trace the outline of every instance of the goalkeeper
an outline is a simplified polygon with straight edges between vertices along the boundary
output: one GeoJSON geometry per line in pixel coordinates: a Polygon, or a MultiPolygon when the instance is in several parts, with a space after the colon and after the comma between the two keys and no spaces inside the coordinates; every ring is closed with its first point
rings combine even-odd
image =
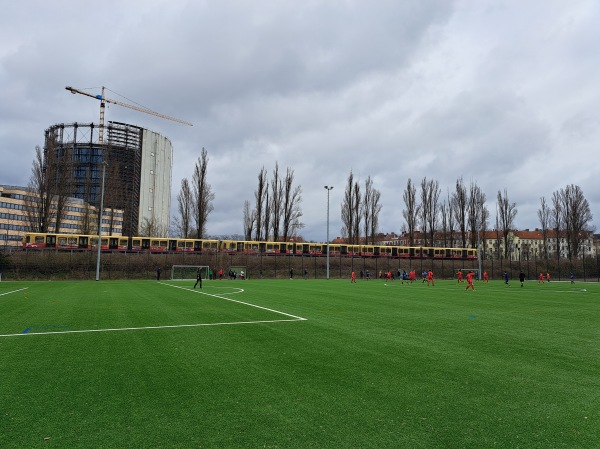
{"type": "Polygon", "coordinates": [[[200,288],[202,288],[202,280],[201,271],[200,267],[198,267],[196,275],[196,282],[194,286],[195,289],[198,284],[199,284],[200,288]]]}

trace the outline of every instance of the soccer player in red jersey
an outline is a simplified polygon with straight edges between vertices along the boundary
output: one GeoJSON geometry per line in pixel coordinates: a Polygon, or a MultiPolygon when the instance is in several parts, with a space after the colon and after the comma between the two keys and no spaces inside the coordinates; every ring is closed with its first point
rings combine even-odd
{"type": "Polygon", "coordinates": [[[466,288],[467,291],[470,288],[475,291],[473,281],[474,274],[471,270],[467,275],[466,277],[467,283],[468,284],[466,288]]]}
{"type": "Polygon", "coordinates": [[[431,282],[432,286],[436,285],[434,283],[433,273],[432,270],[429,270],[427,274],[427,285],[429,286],[431,282]]]}

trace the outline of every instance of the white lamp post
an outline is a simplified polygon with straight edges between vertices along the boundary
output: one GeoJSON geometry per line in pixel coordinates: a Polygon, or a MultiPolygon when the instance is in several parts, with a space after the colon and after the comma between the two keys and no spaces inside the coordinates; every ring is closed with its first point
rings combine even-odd
{"type": "Polygon", "coordinates": [[[324,186],[324,187],[327,191],[327,246],[326,267],[326,278],[329,279],[329,270],[330,266],[329,257],[330,253],[329,242],[330,242],[329,235],[329,204],[330,192],[333,188],[333,186],[324,186]]]}

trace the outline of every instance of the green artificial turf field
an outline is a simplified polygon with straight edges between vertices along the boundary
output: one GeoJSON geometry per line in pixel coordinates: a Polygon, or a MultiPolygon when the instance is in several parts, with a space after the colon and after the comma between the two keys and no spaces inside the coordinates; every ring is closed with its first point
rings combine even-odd
{"type": "Polygon", "coordinates": [[[0,448],[117,448],[414,448],[445,447],[553,448],[598,447],[600,423],[600,285],[553,283],[544,286],[530,281],[522,289],[516,281],[509,288],[500,282],[476,283],[476,291],[465,291],[466,284],[438,281],[434,287],[378,281],[261,281],[205,281],[203,290],[192,289],[193,282],[110,281],[92,282],[0,282],[0,448]]]}

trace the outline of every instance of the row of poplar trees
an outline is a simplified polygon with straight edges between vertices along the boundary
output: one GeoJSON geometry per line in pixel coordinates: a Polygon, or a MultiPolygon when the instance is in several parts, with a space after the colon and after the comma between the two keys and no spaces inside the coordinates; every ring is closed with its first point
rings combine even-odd
{"type": "Polygon", "coordinates": [[[250,201],[246,200],[243,207],[243,231],[245,240],[266,241],[287,241],[296,236],[298,231],[305,226],[300,220],[303,214],[301,209],[302,195],[301,185],[294,185],[294,170],[288,167],[283,177],[280,173],[277,161],[269,180],[264,165],[258,175],[258,184],[254,194],[254,207],[252,207],[250,201]]]}
{"type": "Polygon", "coordinates": [[[211,186],[207,181],[208,154],[206,149],[202,148],[201,154],[195,164],[191,182],[186,178],[182,178],[180,191],[177,197],[178,217],[174,217],[173,224],[176,233],[182,238],[205,238],[208,219],[209,214],[214,210],[213,203],[215,196],[211,186]]]}
{"type": "MultiPolygon", "coordinates": [[[[402,213],[406,224],[404,231],[408,234],[409,245],[413,246],[418,234],[422,246],[464,247],[477,247],[478,238],[482,239],[484,251],[489,224],[490,214],[486,204],[486,195],[474,180],[467,187],[461,177],[457,180],[453,191],[448,190],[446,198],[440,200],[441,192],[439,182],[425,177],[421,182],[419,190],[409,177],[403,196],[405,207],[402,213]]],[[[591,224],[592,216],[589,204],[580,187],[572,184],[553,192],[551,207],[544,197],[540,198],[541,208],[537,211],[543,238],[545,257],[549,255],[549,239],[557,237],[565,242],[567,258],[577,257],[582,254],[584,241],[594,229],[591,224]]],[[[497,257],[501,257],[500,251],[503,247],[503,256],[508,257],[510,249],[508,240],[510,232],[515,230],[514,222],[518,211],[515,203],[509,201],[507,190],[497,192],[496,213],[494,231],[497,241],[503,241],[503,245],[497,244],[497,257]]]]}

